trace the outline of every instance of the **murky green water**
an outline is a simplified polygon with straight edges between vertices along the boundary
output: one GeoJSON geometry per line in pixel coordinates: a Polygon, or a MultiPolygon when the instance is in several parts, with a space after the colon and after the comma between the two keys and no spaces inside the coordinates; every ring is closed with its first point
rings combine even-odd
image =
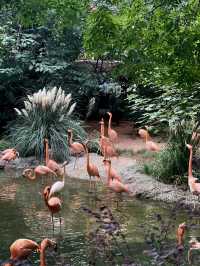
{"type": "MultiPolygon", "coordinates": [[[[68,179],[64,191],[61,196],[63,202],[61,215],[62,217],[62,223],[61,234],[59,228],[59,218],[55,219],[55,231],[53,236],[52,226],[49,212],[44,203],[41,193],[45,185],[39,180],[31,182],[21,177],[17,178],[9,176],[2,172],[0,174],[0,258],[3,260],[9,258],[9,247],[12,242],[19,238],[28,238],[40,242],[44,237],[55,238],[58,243],[58,249],[57,253],[49,254],[48,266],[63,265],[71,265],[75,266],[84,265],[95,265],[88,262],[95,260],[97,265],[106,265],[105,258],[98,255],[94,258],[94,251],[95,247],[88,241],[88,235],[96,229],[99,225],[94,218],[90,216],[81,209],[81,207],[88,207],[94,211],[98,211],[100,206],[104,205],[109,206],[115,218],[120,224],[126,239],[129,250],[122,239],[117,239],[117,243],[114,247],[115,258],[114,262],[107,265],[122,265],[123,258],[126,256],[132,256],[136,262],[140,262],[141,265],[151,265],[143,254],[143,250],[147,248],[144,239],[145,231],[147,232],[155,224],[154,213],[160,213],[164,218],[168,219],[170,214],[170,207],[163,203],[155,203],[133,199],[123,198],[118,209],[116,209],[116,198],[111,195],[106,189],[101,186],[98,187],[98,191],[96,196],[88,192],[88,182],[74,179],[68,179]]],[[[178,218],[175,222],[177,225],[187,219],[183,211],[179,211],[178,218]]],[[[34,255],[32,259],[34,265],[38,265],[38,256],[34,255]]],[[[45,184],[51,184],[53,180],[47,179],[45,184]]],[[[172,232],[172,241],[175,240],[175,231],[172,232]]]]}

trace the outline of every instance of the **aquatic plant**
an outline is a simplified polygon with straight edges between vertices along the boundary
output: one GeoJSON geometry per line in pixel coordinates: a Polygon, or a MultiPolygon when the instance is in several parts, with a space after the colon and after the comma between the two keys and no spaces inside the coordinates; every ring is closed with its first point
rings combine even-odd
{"type": "Polygon", "coordinates": [[[57,160],[64,160],[68,158],[69,152],[67,141],[67,129],[70,128],[72,129],[76,139],[85,139],[86,134],[79,121],[73,115],[76,103],[72,103],[72,98],[71,94],[65,95],[65,91],[60,88],[55,87],[50,89],[42,89],[32,95],[28,95],[24,103],[24,108],[20,110],[16,108],[17,118],[16,122],[10,126],[10,135],[13,143],[22,156],[31,155],[35,154],[38,158],[42,159],[44,151],[44,138],[48,138],[53,158],[57,160]]]}

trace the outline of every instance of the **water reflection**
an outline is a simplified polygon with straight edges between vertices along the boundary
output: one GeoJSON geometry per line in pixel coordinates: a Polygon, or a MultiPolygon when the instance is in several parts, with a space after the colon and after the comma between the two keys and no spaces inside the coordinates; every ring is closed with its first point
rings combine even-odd
{"type": "MultiPolygon", "coordinates": [[[[72,265],[76,266],[89,265],[122,265],[122,261],[128,265],[130,259],[141,265],[151,265],[148,258],[143,254],[143,250],[148,249],[144,240],[146,232],[156,224],[154,213],[160,213],[164,219],[169,219],[171,214],[170,209],[164,204],[154,203],[146,201],[140,201],[136,199],[129,199],[125,197],[120,201],[118,209],[116,209],[116,201],[119,200],[115,195],[111,194],[103,187],[99,186],[96,194],[92,193],[88,193],[88,184],[85,180],[68,179],[64,192],[60,195],[63,202],[61,213],[62,219],[62,223],[61,234],[59,228],[59,217],[55,218],[55,229],[54,236],[58,243],[59,248],[57,254],[48,254],[48,266],[63,265],[72,265]],[[103,253],[98,253],[99,246],[95,248],[91,233],[96,231],[100,225],[97,218],[92,215],[87,215],[83,210],[84,206],[94,212],[98,212],[102,206],[108,206],[111,211],[116,223],[120,225],[120,230],[125,238],[121,237],[117,238],[117,245],[115,239],[100,240],[110,242],[106,247],[106,256],[101,257],[103,253]],[[93,262],[94,254],[99,254],[93,262]]],[[[0,190],[0,228],[1,232],[0,243],[0,258],[5,259],[9,257],[9,245],[18,238],[29,238],[39,242],[45,237],[52,238],[53,236],[51,219],[50,214],[43,200],[42,192],[45,186],[51,184],[52,180],[48,178],[43,185],[41,180],[31,182],[23,178],[14,178],[1,173],[0,190]]],[[[182,211],[177,210],[177,218],[174,222],[173,228],[170,232],[170,237],[173,245],[175,245],[175,229],[179,223],[184,221],[189,222],[188,214],[182,211]]],[[[199,229],[194,227],[189,231],[196,236],[199,229]]],[[[38,256],[34,255],[32,261],[34,261],[33,265],[38,265],[38,256]]],[[[193,220],[196,225],[199,218],[193,220]]],[[[190,236],[187,235],[187,241],[190,236]]]]}

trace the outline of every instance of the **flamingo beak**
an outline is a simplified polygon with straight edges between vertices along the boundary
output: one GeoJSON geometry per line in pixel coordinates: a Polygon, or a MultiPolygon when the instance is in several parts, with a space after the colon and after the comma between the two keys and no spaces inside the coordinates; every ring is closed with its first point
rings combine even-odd
{"type": "Polygon", "coordinates": [[[19,158],[19,152],[16,152],[17,157],[19,158]]]}

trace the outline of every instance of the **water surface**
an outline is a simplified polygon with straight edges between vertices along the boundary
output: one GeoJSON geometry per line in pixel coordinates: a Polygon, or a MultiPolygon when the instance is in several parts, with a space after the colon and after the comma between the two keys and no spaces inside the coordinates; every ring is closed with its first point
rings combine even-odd
{"type": "MultiPolygon", "coordinates": [[[[140,265],[152,265],[143,252],[147,247],[144,240],[145,235],[156,224],[155,219],[155,214],[159,213],[164,219],[168,219],[171,214],[171,207],[163,203],[143,201],[137,199],[124,197],[120,200],[118,209],[116,202],[117,198],[111,194],[103,187],[99,184],[96,195],[93,193],[88,193],[88,182],[83,180],[71,179],[67,179],[64,192],[60,196],[63,201],[61,214],[62,218],[62,227],[60,232],[58,216],[55,220],[55,231],[53,234],[51,220],[49,212],[43,201],[42,193],[44,186],[53,182],[51,178],[45,180],[45,184],[42,184],[41,180],[29,181],[22,177],[13,177],[8,173],[0,172],[0,228],[1,232],[0,241],[0,258],[3,260],[9,258],[9,247],[12,242],[19,238],[28,238],[40,242],[44,237],[55,238],[58,243],[58,249],[57,253],[48,253],[48,266],[63,265],[71,265],[76,266],[91,265],[95,261],[97,265],[122,265],[122,262],[126,256],[132,256],[135,262],[140,263],[140,265]],[[106,264],[105,257],[102,255],[94,252],[96,247],[88,239],[89,234],[95,231],[99,226],[95,218],[89,215],[81,209],[86,207],[98,213],[100,207],[105,205],[108,206],[116,219],[119,223],[126,238],[126,243],[120,238],[116,238],[117,240],[110,252],[115,256],[114,262],[106,264]]],[[[181,222],[188,221],[188,217],[184,211],[179,210],[177,216],[175,223],[175,227],[181,222]]],[[[38,256],[36,253],[31,260],[34,265],[38,265],[38,256]]],[[[171,231],[171,240],[175,242],[175,231],[171,231]]]]}

